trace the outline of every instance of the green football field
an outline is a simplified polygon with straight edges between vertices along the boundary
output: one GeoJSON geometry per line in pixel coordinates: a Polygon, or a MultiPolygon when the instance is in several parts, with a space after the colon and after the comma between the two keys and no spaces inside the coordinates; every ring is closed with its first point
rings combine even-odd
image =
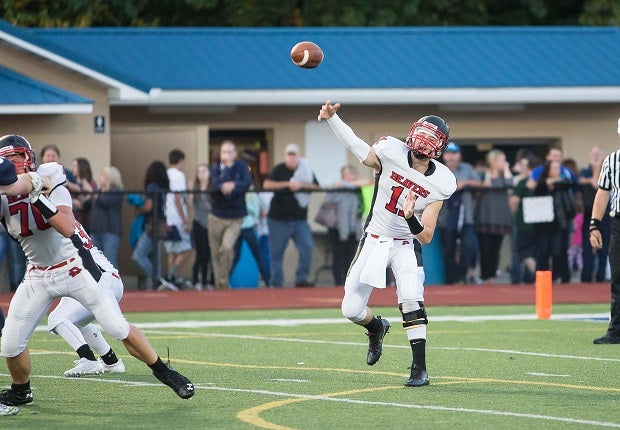
{"type": "MultiPolygon", "coordinates": [[[[32,385],[35,402],[22,407],[17,416],[0,416],[0,428],[33,429],[450,429],[559,429],[620,428],[620,345],[592,345],[592,339],[605,333],[609,305],[556,305],[551,320],[535,320],[533,306],[435,307],[429,309],[427,360],[431,386],[418,388],[404,388],[412,355],[396,308],[374,309],[393,324],[385,340],[383,358],[373,367],[365,365],[367,343],[364,329],[343,320],[338,309],[156,313],[126,314],[127,318],[140,326],[165,361],[169,351],[171,364],[194,382],[197,392],[191,400],[181,400],[168,388],[158,383],[146,366],[129,356],[118,341],[111,342],[126,364],[126,374],[74,379],[62,378],[63,371],[71,367],[74,356],[59,336],[51,336],[41,327],[30,341],[33,364],[32,385]]],[[[3,364],[1,386],[8,387],[10,379],[3,364]]]]}

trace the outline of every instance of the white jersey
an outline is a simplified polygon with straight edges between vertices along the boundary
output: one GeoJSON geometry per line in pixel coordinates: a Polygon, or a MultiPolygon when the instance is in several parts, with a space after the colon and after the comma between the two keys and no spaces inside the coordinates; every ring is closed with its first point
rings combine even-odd
{"type": "MultiPolygon", "coordinates": [[[[176,196],[179,195],[178,193],[167,193],[166,198],[166,220],[168,225],[183,225],[183,219],[179,213],[175,201],[176,196]]],[[[186,191],[187,187],[185,174],[177,168],[172,168],[166,169],[169,180],[169,187],[170,191],[186,191]]],[[[182,204],[183,215],[187,220],[187,208],[184,194],[180,194],[182,204]]]]}
{"type": "Polygon", "coordinates": [[[406,189],[411,189],[417,196],[413,215],[420,219],[424,208],[429,204],[435,201],[448,199],[456,190],[456,179],[454,175],[447,167],[435,160],[431,159],[427,173],[422,173],[409,166],[409,148],[403,141],[390,136],[381,139],[372,147],[381,163],[381,171],[375,183],[375,193],[371,210],[366,223],[365,231],[370,234],[390,236],[396,238],[409,238],[413,236],[403,215],[402,209],[407,193],[406,189]]]}
{"type": "MultiPolygon", "coordinates": [[[[14,238],[18,240],[29,262],[34,265],[41,266],[50,266],[66,260],[76,255],[77,251],[70,239],[63,236],[47,222],[38,209],[31,205],[28,195],[12,196],[2,195],[0,206],[0,212],[6,224],[8,233],[14,238]]],[[[72,200],[68,190],[63,186],[59,186],[49,195],[49,200],[56,206],[65,206],[72,207],[72,200]]]]}

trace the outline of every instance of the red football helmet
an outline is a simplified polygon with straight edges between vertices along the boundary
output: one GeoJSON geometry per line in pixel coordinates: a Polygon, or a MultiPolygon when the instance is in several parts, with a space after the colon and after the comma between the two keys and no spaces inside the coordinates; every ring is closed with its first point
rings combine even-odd
{"type": "Polygon", "coordinates": [[[24,162],[13,162],[13,163],[18,173],[21,168],[26,172],[36,170],[35,161],[35,154],[30,143],[23,136],[13,134],[11,135],[6,135],[0,138],[0,156],[7,157],[16,154],[24,154],[24,162]]]}
{"type": "Polygon", "coordinates": [[[412,126],[406,139],[406,143],[416,156],[420,156],[426,158],[432,158],[436,159],[440,157],[447,144],[449,137],[449,128],[446,122],[440,117],[433,115],[428,115],[417,120],[412,126]]]}

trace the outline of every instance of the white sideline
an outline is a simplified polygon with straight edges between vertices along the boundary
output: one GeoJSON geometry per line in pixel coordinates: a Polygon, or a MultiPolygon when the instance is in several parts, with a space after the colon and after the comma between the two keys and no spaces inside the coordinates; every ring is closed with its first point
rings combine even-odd
{"type": "MultiPolygon", "coordinates": [[[[142,329],[175,328],[186,328],[193,329],[197,328],[224,327],[265,326],[293,326],[327,324],[341,324],[350,323],[346,318],[308,318],[306,319],[275,319],[231,320],[203,321],[190,320],[186,321],[157,322],[147,323],[133,323],[138,327],[142,329]]],[[[535,320],[538,318],[533,314],[513,314],[508,315],[442,316],[435,316],[430,318],[432,322],[473,322],[496,321],[512,321],[535,320]]],[[[572,321],[577,320],[587,322],[602,322],[609,323],[610,313],[593,313],[591,314],[560,314],[552,315],[552,320],[563,321],[572,321]]],[[[47,331],[47,326],[41,325],[36,328],[36,331],[47,331]]],[[[401,322],[400,318],[385,318],[392,322],[401,322]]]]}

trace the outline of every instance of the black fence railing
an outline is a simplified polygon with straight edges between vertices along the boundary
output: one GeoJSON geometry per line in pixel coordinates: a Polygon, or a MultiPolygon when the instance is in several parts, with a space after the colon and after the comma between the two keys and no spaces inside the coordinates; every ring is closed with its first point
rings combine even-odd
{"type": "MultiPolygon", "coordinates": [[[[314,218],[323,200],[328,193],[360,193],[360,188],[321,188],[313,190],[303,190],[302,192],[310,193],[311,197],[308,209],[308,220],[310,221],[313,233],[319,235],[324,235],[327,229],[314,221],[314,218]]],[[[133,219],[133,215],[125,210],[123,221],[123,232],[119,254],[132,255],[128,238],[129,234],[129,227],[133,219]]],[[[109,191],[110,194],[119,194],[123,195],[124,206],[132,206],[127,197],[132,195],[145,196],[144,190],[125,190],[123,191],[109,191]]],[[[161,263],[157,261],[157,257],[161,252],[153,252],[151,259],[153,266],[153,272],[150,276],[154,285],[157,285],[159,269],[158,268],[161,263]]],[[[151,233],[151,238],[154,246],[160,247],[163,240],[158,236],[158,227],[154,224],[151,233]]],[[[209,194],[210,192],[191,190],[187,190],[182,192],[173,192],[169,191],[162,193],[165,201],[165,194],[173,193],[188,196],[196,194],[209,194]]],[[[467,190],[472,192],[475,202],[477,196],[491,189],[486,187],[468,187],[467,190]]],[[[281,190],[259,189],[248,192],[253,193],[260,193],[269,192],[278,193],[291,191],[281,190]]],[[[570,186],[577,196],[582,186],[570,186]]],[[[158,213],[154,213],[153,219],[164,219],[163,214],[158,213]]],[[[330,263],[326,261],[313,265],[324,267],[330,263]]],[[[367,210],[371,202],[363,202],[361,198],[361,206],[365,205],[367,210]]],[[[191,205],[188,205],[191,219],[192,213],[191,205]]],[[[514,187],[503,187],[507,192],[514,187]]],[[[362,232],[363,219],[360,225],[360,236],[362,232]]],[[[128,265],[126,261],[121,261],[120,264],[128,265]]],[[[496,191],[503,188],[490,188],[496,191]]],[[[369,185],[370,189],[375,185],[369,185]]]]}

